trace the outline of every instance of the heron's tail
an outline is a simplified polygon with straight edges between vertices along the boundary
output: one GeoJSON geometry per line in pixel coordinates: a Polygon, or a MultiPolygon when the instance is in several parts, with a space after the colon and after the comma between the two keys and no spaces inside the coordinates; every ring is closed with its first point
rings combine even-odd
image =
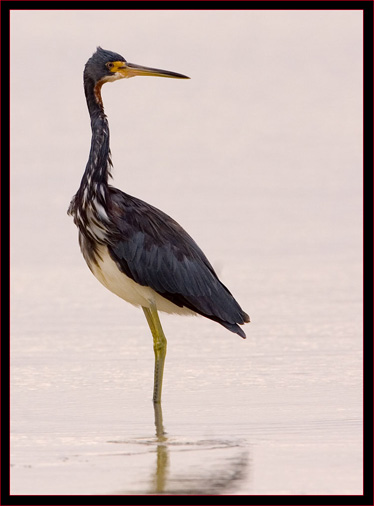
{"type": "MultiPolygon", "coordinates": [[[[219,320],[217,320],[220,324],[232,332],[237,334],[243,338],[244,339],[246,339],[246,335],[244,331],[240,328],[238,324],[234,323],[234,324],[219,320]]],[[[244,312],[243,313],[243,323],[249,323],[250,319],[248,315],[244,312]]]]}

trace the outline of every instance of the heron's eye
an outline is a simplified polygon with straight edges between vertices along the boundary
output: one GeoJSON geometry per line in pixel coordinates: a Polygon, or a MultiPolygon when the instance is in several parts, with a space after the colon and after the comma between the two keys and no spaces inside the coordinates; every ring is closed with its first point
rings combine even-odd
{"type": "Polygon", "coordinates": [[[115,65],[111,62],[107,62],[109,63],[106,63],[106,67],[109,69],[110,69],[115,65]]]}

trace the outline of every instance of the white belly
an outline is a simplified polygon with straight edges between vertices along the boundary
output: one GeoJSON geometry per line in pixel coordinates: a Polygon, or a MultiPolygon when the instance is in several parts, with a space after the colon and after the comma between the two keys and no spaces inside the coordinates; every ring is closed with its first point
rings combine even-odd
{"type": "Polygon", "coordinates": [[[110,291],[131,304],[148,308],[152,305],[156,306],[157,310],[171,314],[196,315],[196,313],[187,308],[181,308],[163,297],[150,287],[139,285],[125,274],[120,271],[115,263],[110,256],[107,247],[103,245],[98,245],[97,250],[99,257],[97,258],[98,264],[93,263],[89,265],[90,269],[98,280],[110,291]]]}

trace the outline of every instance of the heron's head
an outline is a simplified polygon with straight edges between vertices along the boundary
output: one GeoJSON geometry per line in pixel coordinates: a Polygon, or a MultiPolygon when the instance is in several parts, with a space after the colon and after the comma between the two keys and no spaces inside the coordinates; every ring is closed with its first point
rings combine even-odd
{"type": "Polygon", "coordinates": [[[116,53],[98,47],[97,50],[87,62],[84,71],[84,80],[91,80],[95,84],[103,84],[104,82],[137,76],[152,76],[188,79],[187,76],[173,72],[146,67],[127,62],[124,57],[116,53]]]}

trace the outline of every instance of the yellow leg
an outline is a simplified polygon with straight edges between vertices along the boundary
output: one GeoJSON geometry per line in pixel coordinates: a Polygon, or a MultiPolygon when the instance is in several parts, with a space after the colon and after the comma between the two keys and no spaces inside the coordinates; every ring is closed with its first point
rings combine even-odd
{"type": "Polygon", "coordinates": [[[162,383],[164,366],[167,348],[167,342],[159,318],[157,310],[154,305],[149,308],[142,307],[152,334],[155,357],[154,381],[153,402],[156,403],[160,403],[161,401],[162,383]]]}

